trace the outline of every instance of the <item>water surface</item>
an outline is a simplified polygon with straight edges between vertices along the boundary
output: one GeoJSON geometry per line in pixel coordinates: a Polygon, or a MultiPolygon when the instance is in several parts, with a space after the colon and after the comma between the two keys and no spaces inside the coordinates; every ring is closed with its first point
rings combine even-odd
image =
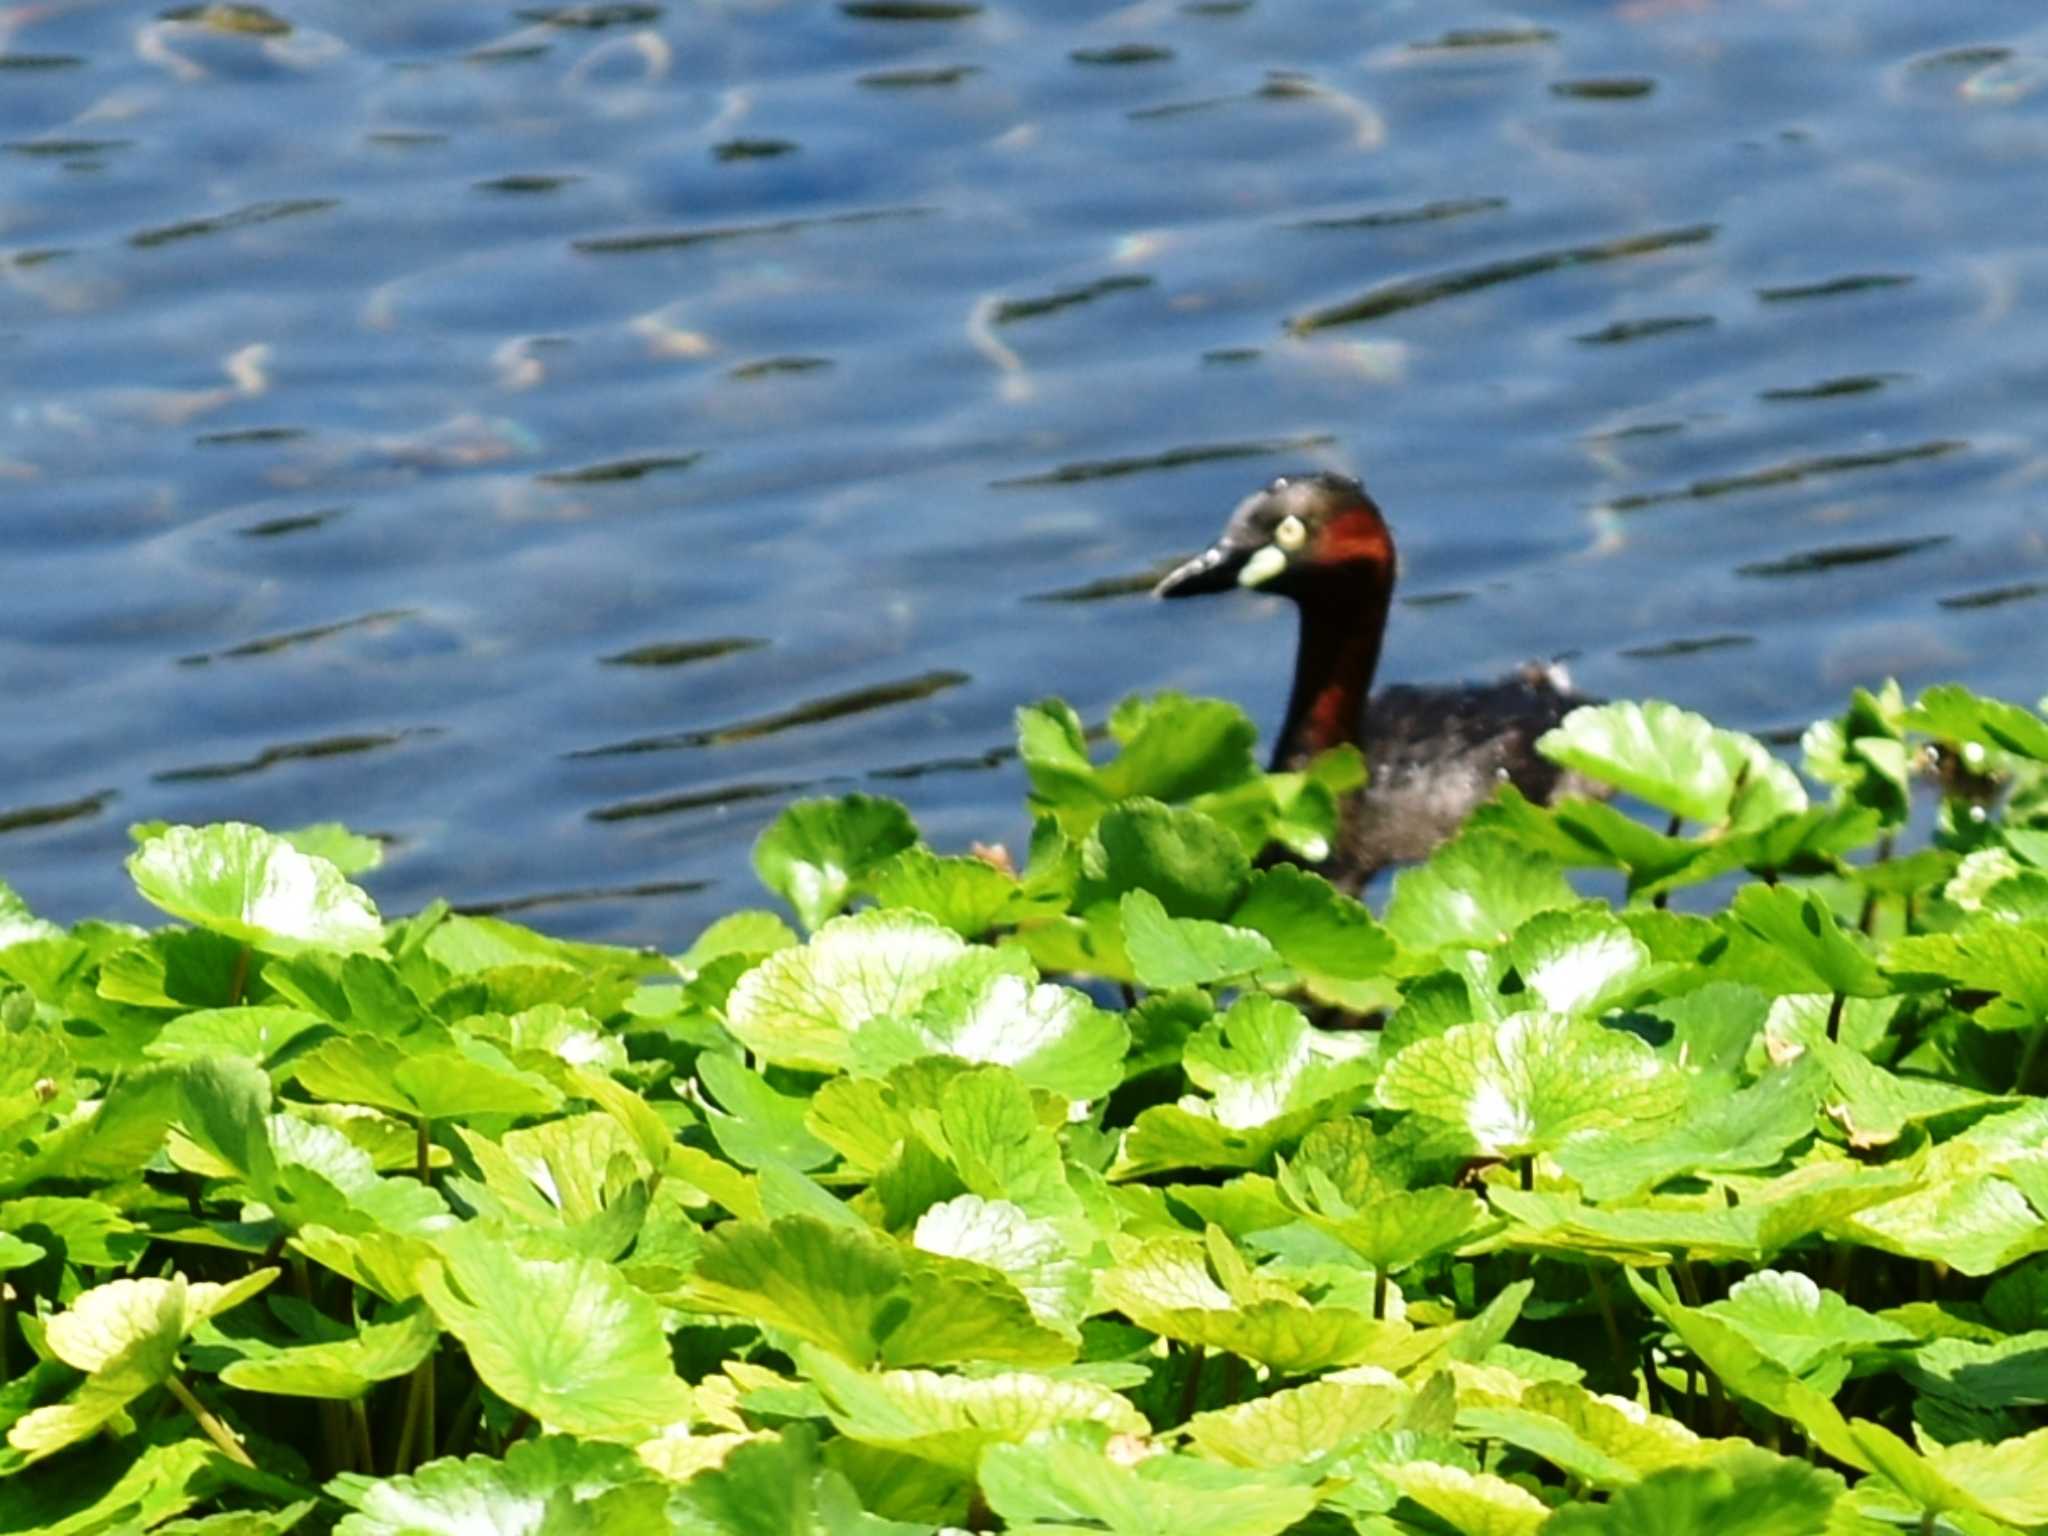
{"type": "Polygon", "coordinates": [[[1397,522],[1405,573],[1383,675],[1443,680],[1564,653],[1591,690],[1671,698],[1753,731],[1792,729],[1887,675],[2037,697],[2048,560],[2035,426],[2048,385],[2048,18],[1989,0],[1538,0],[1511,11],[1455,0],[1212,0],[391,6],[317,0],[245,8],[41,0],[0,7],[0,524],[7,554],[0,612],[0,874],[50,917],[141,913],[118,868],[132,820],[342,821],[392,840],[372,891],[394,913],[441,894],[571,934],[679,945],[709,916],[753,898],[748,843],[792,796],[857,788],[902,796],[938,845],[1022,838],[1021,777],[1005,753],[1015,705],[1057,691],[1094,719],[1132,689],[1223,692],[1274,725],[1294,639],[1273,599],[1153,604],[1144,578],[1206,540],[1246,489],[1288,468],[1361,472],[1397,522]]]}

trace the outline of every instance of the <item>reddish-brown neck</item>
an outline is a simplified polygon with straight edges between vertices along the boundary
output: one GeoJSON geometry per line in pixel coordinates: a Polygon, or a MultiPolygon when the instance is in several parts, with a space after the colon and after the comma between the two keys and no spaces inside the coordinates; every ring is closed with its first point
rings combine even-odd
{"type": "Polygon", "coordinates": [[[1291,696],[1272,764],[1276,770],[1296,768],[1319,751],[1359,739],[1363,714],[1379,656],[1393,586],[1384,568],[1367,564],[1352,571],[1350,582],[1325,581],[1299,595],[1300,637],[1291,696]]]}

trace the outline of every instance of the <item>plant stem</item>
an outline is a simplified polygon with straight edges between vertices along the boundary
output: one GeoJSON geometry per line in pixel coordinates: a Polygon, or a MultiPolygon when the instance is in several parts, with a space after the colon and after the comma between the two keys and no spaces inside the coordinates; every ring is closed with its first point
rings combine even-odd
{"type": "MultiPolygon", "coordinates": [[[[1868,937],[1874,932],[1875,920],[1879,905],[1879,893],[1874,885],[1867,890],[1859,921],[1860,931],[1868,937]]],[[[1873,864],[1880,865],[1892,859],[1895,845],[1893,835],[1887,832],[1880,841],[1873,864]]]]}
{"type": "Polygon", "coordinates": [[[1372,1318],[1377,1321],[1385,1319],[1389,1285],[1388,1274],[1384,1267],[1375,1266],[1372,1308],[1372,1318]]]}
{"type": "Polygon", "coordinates": [[[1234,1404],[1242,1401],[1245,1382],[1246,1364],[1243,1358],[1233,1353],[1226,1358],[1224,1390],[1227,1403],[1234,1404]]]}
{"type": "Polygon", "coordinates": [[[348,1408],[355,1435],[356,1469],[367,1475],[374,1475],[374,1455],[365,1403],[360,1396],[349,1401],[348,1408]]]}
{"type": "Polygon", "coordinates": [[[1657,1375],[1654,1351],[1650,1341],[1646,1339],[1641,1344],[1640,1368],[1643,1376],[1645,1405],[1652,1413],[1663,1413],[1668,1417],[1676,1418],[1677,1414],[1667,1412],[1663,1399],[1665,1395],[1663,1384],[1657,1375]]]}
{"type": "MultiPolygon", "coordinates": [[[[1681,816],[1674,814],[1669,819],[1665,832],[1665,837],[1675,839],[1680,835],[1683,820],[1681,816]]],[[[1669,893],[1668,888],[1657,893],[1652,899],[1652,907],[1661,911],[1668,907],[1669,893]]]]}
{"type": "Polygon", "coordinates": [[[1841,1020],[1846,1000],[1845,994],[1837,991],[1833,997],[1827,1021],[1827,1038],[1832,1042],[1839,1040],[1841,1020]]]}
{"type": "Polygon", "coordinates": [[[405,1406],[398,1438],[392,1457],[392,1474],[398,1475],[410,1470],[410,1459],[417,1436],[422,1402],[421,1371],[431,1366],[431,1355],[414,1372],[408,1383],[405,1406]]]}
{"type": "Polygon", "coordinates": [[[1633,1361],[1620,1328],[1610,1292],[1600,1267],[1596,1263],[1588,1267],[1591,1285],[1615,1359],[1618,1372],[1625,1379],[1632,1371],[1633,1361]]]}
{"type": "Polygon", "coordinates": [[[2014,1093],[2024,1095],[2030,1092],[2029,1084],[2035,1081],[2043,1055],[2044,1047],[2048,1047],[2048,1022],[2036,1027],[2023,1050],[2015,1075],[2014,1093]]]}
{"type": "Polygon", "coordinates": [[[477,1424],[481,1420],[482,1390],[481,1381],[473,1381],[451,1420],[447,1438],[442,1448],[442,1455],[459,1456],[467,1453],[477,1424]]]}
{"type": "Polygon", "coordinates": [[[251,953],[251,947],[245,944],[239,951],[231,978],[227,1005],[231,1007],[240,1005],[246,986],[251,953]]]}
{"type": "Polygon", "coordinates": [[[1701,1306],[1701,1293],[1690,1261],[1680,1261],[1673,1269],[1678,1288],[1685,1303],[1688,1308],[1696,1309],[1701,1306]]]}
{"type": "Polygon", "coordinates": [[[1183,1424],[1194,1415],[1199,1402],[1199,1392],[1206,1350],[1200,1345],[1194,1345],[1191,1350],[1188,1371],[1183,1384],[1180,1406],[1180,1419],[1183,1424]]]}
{"type": "Polygon", "coordinates": [[[255,1471],[255,1463],[226,1426],[198,1400],[176,1375],[171,1375],[166,1383],[172,1395],[193,1418],[205,1434],[223,1453],[243,1467],[255,1471]]]}
{"type": "Polygon", "coordinates": [[[424,1114],[417,1116],[416,1157],[416,1175],[421,1185],[429,1185],[431,1181],[431,1136],[429,1119],[424,1114]]]}
{"type": "Polygon", "coordinates": [[[1528,1153],[1522,1158],[1520,1168],[1520,1186],[1524,1192],[1533,1192],[1535,1185],[1534,1153],[1528,1153]]]}

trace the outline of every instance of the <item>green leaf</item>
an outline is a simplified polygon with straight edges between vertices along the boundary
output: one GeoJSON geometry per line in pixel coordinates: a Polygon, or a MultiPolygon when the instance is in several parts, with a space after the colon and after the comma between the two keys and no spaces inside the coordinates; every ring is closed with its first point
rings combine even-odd
{"type": "Polygon", "coordinates": [[[1463,1244],[1492,1219],[1484,1203],[1470,1191],[1436,1187],[1418,1190],[1379,1192],[1364,1206],[1338,1214],[1310,1213],[1309,1219],[1316,1228],[1337,1240],[1376,1270],[1395,1272],[1463,1244]]]}
{"type": "Polygon", "coordinates": [[[1979,1173],[1933,1183],[1902,1197],[1856,1213],[1844,1234],[1867,1246],[1925,1261],[1942,1263],[1968,1276],[1990,1275],[2034,1253],[2048,1252],[2048,1224],[2011,1180],[1989,1174],[1979,1173]]]}
{"type": "Polygon", "coordinates": [[[1977,1009],[1973,1016],[1981,1026],[1992,1029],[2027,1029],[2048,1019],[2048,923],[2018,923],[1986,917],[1944,934],[1918,935],[1894,940],[1881,956],[1885,970],[1906,983],[1932,978],[1947,986],[1996,993],[1996,1000],[1977,1009]]]}
{"type": "Polygon", "coordinates": [[[1048,700],[1016,711],[1018,750],[1031,786],[1030,802],[1035,815],[1053,818],[1068,835],[1079,839],[1118,797],[1102,785],[1089,755],[1085,728],[1076,713],[1062,700],[1048,700]]]}
{"type": "Polygon", "coordinates": [[[1120,907],[1125,948],[1138,981],[1157,990],[1224,982],[1278,965],[1280,956],[1266,939],[1254,930],[1201,919],[1171,917],[1151,891],[1135,890],[1123,895],[1120,907]]]}
{"type": "Polygon", "coordinates": [[[283,838],[239,822],[200,827],[173,826],[143,844],[126,863],[143,898],[174,916],[268,952],[288,955],[309,950],[345,952],[373,951],[382,947],[383,927],[371,900],[327,860],[302,853],[283,838]]]}
{"type": "Polygon", "coordinates": [[[1871,807],[1879,812],[1886,826],[1904,822],[1911,809],[1911,770],[1904,734],[1905,703],[1896,681],[1888,681],[1878,693],[1856,688],[1844,716],[1815,723],[1801,738],[1806,772],[1816,780],[1834,787],[1839,801],[1871,807]]]}
{"type": "Polygon", "coordinates": [[[1386,913],[1386,930],[1406,949],[1425,954],[1450,946],[1492,947],[1506,940],[1523,922],[1540,911],[1576,905],[1578,898],[1554,860],[1527,850],[1498,832],[1467,831],[1437,849],[1426,863],[1397,874],[1386,913]]]}
{"type": "Polygon", "coordinates": [[[1057,1222],[1033,1218],[1023,1207],[1009,1200],[965,1194],[931,1206],[918,1219],[912,1242],[922,1251],[978,1263],[1008,1276],[1041,1324],[1078,1339],[1079,1324],[1089,1309],[1091,1282],[1089,1269],[1069,1251],[1057,1222]]]}
{"type": "MultiPolygon", "coordinates": [[[[644,1528],[649,1536],[657,1530],[677,1536],[931,1536],[930,1526],[903,1525],[868,1513],[845,1475],[821,1466],[813,1428],[794,1424],[777,1439],[756,1439],[735,1446],[722,1462],[688,1477],[669,1502],[666,1523],[644,1528]]],[[[641,1527],[620,1532],[618,1536],[643,1536],[641,1527]]]]}
{"type": "MultiPolygon", "coordinates": [[[[158,1524],[211,1496],[219,1488],[221,1455],[197,1435],[158,1444],[142,1444],[140,1435],[116,1442],[107,1437],[77,1449],[60,1461],[11,1478],[0,1496],[0,1515],[8,1531],[46,1536],[123,1536],[142,1530],[173,1531],[176,1527],[158,1524]]],[[[297,1512],[301,1517],[311,1506],[300,1505],[297,1512]]]]}
{"type": "Polygon", "coordinates": [[[1302,1374],[1366,1361],[1397,1347],[1408,1335],[1407,1325],[1373,1319],[1365,1310],[1326,1303],[1312,1306],[1282,1285],[1254,1283],[1237,1296],[1210,1276],[1208,1262],[1213,1253],[1198,1240],[1175,1238],[1144,1243],[1125,1253],[1113,1267],[1096,1273],[1097,1297],[1142,1329],[1183,1343],[1230,1351],[1284,1374],[1302,1374]]]}
{"type": "Polygon", "coordinates": [[[1115,800],[1140,795],[1175,803],[1259,777],[1255,756],[1256,728],[1240,707],[1222,700],[1192,698],[1169,691],[1146,697],[1133,696],[1120,702],[1111,715],[1107,727],[1122,749],[1100,772],[1101,782],[1115,800]]]}
{"type": "Polygon", "coordinates": [[[423,1294],[442,1326],[461,1340],[482,1383],[547,1427],[596,1437],[658,1428],[690,1416],[692,1395],[675,1373],[657,1306],[610,1265],[590,1258],[535,1258],[472,1227],[459,1227],[435,1238],[442,1263],[421,1275],[423,1294]]]}
{"type": "Polygon", "coordinates": [[[1148,1422],[1126,1398],[1088,1382],[1020,1372],[1006,1372],[968,1377],[923,1371],[860,1372],[819,1350],[800,1349],[799,1366],[822,1389],[832,1421],[841,1433],[864,1443],[899,1450],[972,1474],[983,1450],[993,1444],[1025,1442],[1039,1432],[1070,1422],[1098,1422],[1117,1434],[1146,1435],[1148,1422]]]}
{"type": "Polygon", "coordinates": [[[1532,1536],[1548,1515],[1550,1508],[1521,1486],[1494,1475],[1427,1460],[1416,1460],[1383,1465],[1379,1471],[1404,1495],[1463,1536],[1532,1536]]]}
{"type": "Polygon", "coordinates": [[[1035,1320],[1023,1296],[1000,1274],[982,1266],[918,1252],[881,1235],[804,1216],[786,1216],[766,1225],[731,1221],[707,1235],[688,1294],[704,1310],[735,1314],[792,1334],[859,1366],[898,1367],[983,1360],[1027,1365],[1060,1363],[1073,1357],[1073,1345],[1035,1320]]]}
{"type": "Polygon", "coordinates": [[[806,928],[815,930],[844,908],[868,874],[917,841],[917,831],[905,808],[897,801],[852,793],[838,798],[800,801],[790,806],[759,836],[753,851],[754,869],[764,885],[789,901],[806,928]]]}
{"type": "Polygon", "coordinates": [[[1508,957],[1526,988],[1537,995],[1546,1011],[1595,1017],[1635,996],[1655,976],[1648,948],[1606,908],[1590,905],[1538,913],[1520,926],[1508,948],[1508,957]]]}
{"type": "MultiPolygon", "coordinates": [[[[1369,981],[1383,976],[1396,959],[1399,948],[1362,903],[1339,892],[1324,878],[1288,864],[1256,871],[1246,895],[1229,917],[1232,926],[1264,935],[1286,965],[1301,975],[1311,988],[1343,996],[1349,989],[1342,984],[1369,981]]],[[[1129,944],[1130,924],[1126,918],[1126,939],[1129,944]]]]}
{"type": "Polygon", "coordinates": [[[1949,1445],[1930,1444],[1917,1452],[1880,1425],[1858,1419],[1849,1426],[1855,1441],[1874,1466],[1924,1509],[1936,1512],[1967,1511],[2031,1530],[2048,1523],[2048,1428],[1993,1445],[1970,1441],[1949,1445]]]}
{"type": "Polygon", "coordinates": [[[850,1068],[855,1058],[854,1036],[870,1021],[882,1015],[902,1019],[915,1015],[928,995],[943,984],[971,985],[1025,964],[1023,957],[1006,951],[971,949],[957,934],[919,913],[876,911],[833,920],[818,930],[804,947],[773,953],[738,980],[726,1002],[726,1023],[734,1037],[766,1062],[818,1072],[850,1068]]]}
{"type": "Polygon", "coordinates": [[[439,1331],[424,1307],[414,1303],[393,1313],[390,1319],[364,1325],[347,1339],[282,1348],[268,1348],[226,1365],[219,1375],[224,1384],[239,1389],[277,1395],[346,1400],[360,1399],[375,1383],[408,1374],[430,1355],[439,1331]]]}
{"type": "Polygon", "coordinates": [[[240,1056],[261,1064],[274,1063],[299,1037],[323,1024],[317,1016],[294,1008],[259,1006],[193,1011],[169,1020],[145,1049],[145,1054],[154,1059],[177,1061],[224,1055],[240,1056]]]}
{"type": "Polygon", "coordinates": [[[1249,860],[1235,836],[1212,819],[1195,811],[1175,809],[1155,800],[1135,799],[1122,802],[1101,818],[1083,848],[1083,871],[1097,894],[1084,896],[1084,903],[1142,890],[1156,897],[1168,915],[1209,920],[1222,919],[1239,898],[1249,872],[1249,860]]]}
{"type": "Polygon", "coordinates": [[[1604,1505],[1575,1504],[1559,1511],[1543,1528],[1543,1536],[1801,1536],[1815,1536],[1832,1528],[1826,1523],[1844,1487],[1837,1475],[1759,1450],[1746,1448],[1729,1452],[1704,1465],[1667,1468],[1653,1473],[1631,1488],[1621,1489],[1604,1505]]]}
{"type": "Polygon", "coordinates": [[[867,883],[876,900],[885,907],[906,908],[925,913],[966,938],[976,938],[1011,918],[1021,903],[1022,891],[1017,880],[983,859],[970,856],[940,857],[920,845],[900,851],[873,871],[867,883]]]}
{"type": "Polygon", "coordinates": [[[1787,990],[1858,997],[1881,997],[1889,991],[1873,958],[1840,924],[1832,912],[1815,894],[1785,886],[1750,885],[1739,892],[1729,911],[1732,921],[1772,946],[1781,959],[1802,971],[1805,983],[1787,990]]]}
{"type": "Polygon", "coordinates": [[[696,1067],[698,1077],[728,1114],[706,1108],[706,1124],[722,1152],[740,1166],[754,1170],[776,1162],[805,1171],[824,1167],[835,1159],[834,1150],[804,1129],[809,1103],[803,1098],[782,1094],[733,1058],[707,1053],[698,1056],[696,1067]]]}
{"type": "Polygon", "coordinates": [[[1308,1107],[1360,1089],[1369,1082],[1377,1065],[1375,1036],[1367,1032],[1317,1030],[1294,1006],[1264,994],[1246,993],[1224,1015],[1202,1026],[1187,1042],[1182,1064],[1190,1080],[1213,1095],[1215,1119],[1224,1127],[1242,1129],[1266,1125],[1292,1110],[1308,1107]]]}
{"type": "MultiPolygon", "coordinates": [[[[2048,1402],[2048,1329],[2038,1329],[1989,1343],[1963,1338],[1939,1338],[1915,1351],[1905,1375],[1917,1386],[1975,1408],[2039,1407],[2048,1402]]],[[[2048,1319],[2048,1309],[2037,1315],[2048,1319]]]]}
{"type": "Polygon", "coordinates": [[[337,1036],[293,1061],[290,1072],[302,1088],[316,1097],[337,1102],[367,1104],[430,1120],[493,1114],[528,1115],[544,1113],[561,1105],[561,1093],[542,1077],[514,1066],[502,1053],[479,1039],[458,1040],[454,1047],[438,1049],[409,1048],[371,1035],[337,1036]]]}
{"type": "Polygon", "coordinates": [[[1121,1017],[1093,1005],[1083,993],[1055,984],[1035,984],[1029,977],[1005,973],[981,979],[976,985],[940,988],[928,995],[912,1018],[885,1015],[869,1021],[855,1038],[855,1057],[861,1071],[878,1074],[919,1057],[940,1056],[1007,1066],[1024,1082],[1078,1102],[1102,1098],[1120,1083],[1130,1035],[1121,1017]]]}
{"type": "Polygon", "coordinates": [[[36,1459],[88,1438],[118,1416],[135,1398],[166,1381],[176,1367],[178,1352],[187,1336],[203,1321],[231,1309],[265,1288],[280,1272],[267,1267],[230,1284],[192,1282],[183,1277],[115,1280],[80,1293],[67,1310],[47,1320],[44,1337],[49,1353],[87,1376],[66,1401],[22,1414],[8,1431],[8,1444],[36,1459]]]}
{"type": "Polygon", "coordinates": [[[97,1104],[80,1112],[11,1155],[0,1150],[0,1195],[18,1192],[48,1178],[80,1181],[124,1179],[151,1160],[164,1144],[166,1133],[179,1102],[180,1069],[158,1066],[131,1073],[115,1082],[97,1104]]]}
{"type": "Polygon", "coordinates": [[[1685,1347],[1733,1393],[1755,1402],[1800,1426],[1819,1449],[1854,1468],[1867,1469],[1871,1464],[1828,1396],[1812,1388],[1757,1348],[1733,1326],[1698,1309],[1683,1307],[1670,1293],[1670,1279],[1660,1275],[1661,1290],[1642,1279],[1635,1268],[1625,1267],[1622,1275],[1639,1300],[1679,1336],[1685,1347]]]}
{"type": "Polygon", "coordinates": [[[1831,1358],[1841,1359],[1841,1371],[1825,1383],[1831,1393],[1846,1377],[1848,1354],[1853,1350],[1906,1342],[1913,1338],[1909,1331],[1858,1308],[1833,1291],[1823,1289],[1805,1275],[1766,1269],[1755,1272],[1732,1285],[1726,1299],[1708,1303],[1699,1310],[1727,1322],[1770,1358],[1794,1374],[1812,1379],[1831,1358]]]}
{"type": "MultiPolygon", "coordinates": [[[[1926,690],[1902,719],[1903,726],[1961,746],[1980,744],[2038,762],[2048,762],[2048,723],[2033,711],[2014,704],[1978,695],[1959,685],[1942,685],[1926,690]]],[[[1974,769],[1982,765],[1966,763],[1974,769]]]]}
{"type": "Polygon", "coordinates": [[[1702,717],[1662,701],[1581,706],[1537,741],[1537,750],[1560,765],[1614,785],[1629,794],[1687,820],[1718,826],[1727,819],[1738,789],[1763,749],[1745,737],[1718,729],[1702,717]]]}
{"type": "Polygon", "coordinates": [[[1325,1377],[1225,1408],[1195,1415],[1183,1427],[1191,1443],[1209,1459],[1250,1467],[1283,1467],[1335,1455],[1367,1435],[1393,1427],[1413,1394],[1395,1382],[1342,1381],[1325,1377]]]}
{"type": "Polygon", "coordinates": [[[19,894],[4,882],[0,882],[0,952],[16,945],[34,941],[60,939],[64,931],[56,925],[35,917],[19,894]]]}
{"type": "Polygon", "coordinates": [[[1318,1502],[1313,1488],[1287,1485],[1278,1474],[1238,1469],[1167,1455],[1150,1457],[1131,1467],[1105,1453],[1102,1434],[1072,1430],[1044,1436],[1026,1445],[992,1445],[981,1458],[979,1482],[990,1507],[1014,1530],[1096,1529],[1118,1536],[1274,1536],[1307,1515],[1318,1502]]]}
{"type": "Polygon", "coordinates": [[[1636,1129],[1615,1130],[1578,1137],[1555,1150],[1556,1161],[1593,1201],[1611,1200],[1653,1188],[1677,1176],[1774,1168],[1794,1145],[1815,1132],[1825,1078],[1810,1062],[1768,1070],[1755,1084],[1732,1093],[1696,1091],[1685,1118],[1657,1135],[1645,1137],[1636,1129]]]}
{"type": "Polygon", "coordinates": [[[744,956],[757,959],[800,942],[781,917],[770,912],[754,909],[731,913],[713,922],[675,962],[684,973],[694,975],[715,960],[727,956],[744,956]]]}
{"type": "Polygon", "coordinates": [[[335,1526],[336,1536],[529,1536],[623,1536],[661,1530],[668,1489],[628,1448],[553,1436],[511,1444],[501,1462],[482,1456],[431,1461],[409,1474],[381,1479],[345,1472],[327,1484],[327,1492],[353,1510],[335,1526]]]}
{"type": "Polygon", "coordinates": [[[323,822],[285,830],[278,834],[301,853],[323,859],[332,864],[347,878],[376,869],[383,863],[384,846],[375,838],[355,833],[339,822],[323,822]]]}
{"type": "Polygon", "coordinates": [[[1412,1110],[1460,1126],[1471,1148],[1486,1156],[1513,1157],[1554,1150],[1576,1134],[1652,1124],[1675,1112],[1684,1099],[1684,1082],[1637,1036],[1552,1014],[1528,1013],[1491,1023],[1465,1025],[1405,1047],[1386,1065],[1375,1091],[1383,1107],[1412,1110]]]}

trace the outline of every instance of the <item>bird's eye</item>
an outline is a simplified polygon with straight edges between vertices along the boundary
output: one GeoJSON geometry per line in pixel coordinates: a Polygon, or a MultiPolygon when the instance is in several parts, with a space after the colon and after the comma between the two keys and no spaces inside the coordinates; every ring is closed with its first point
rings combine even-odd
{"type": "Polygon", "coordinates": [[[1283,549],[1289,551],[1297,550],[1306,542],[1307,528],[1298,516],[1289,515],[1276,525],[1272,540],[1283,549]]]}

